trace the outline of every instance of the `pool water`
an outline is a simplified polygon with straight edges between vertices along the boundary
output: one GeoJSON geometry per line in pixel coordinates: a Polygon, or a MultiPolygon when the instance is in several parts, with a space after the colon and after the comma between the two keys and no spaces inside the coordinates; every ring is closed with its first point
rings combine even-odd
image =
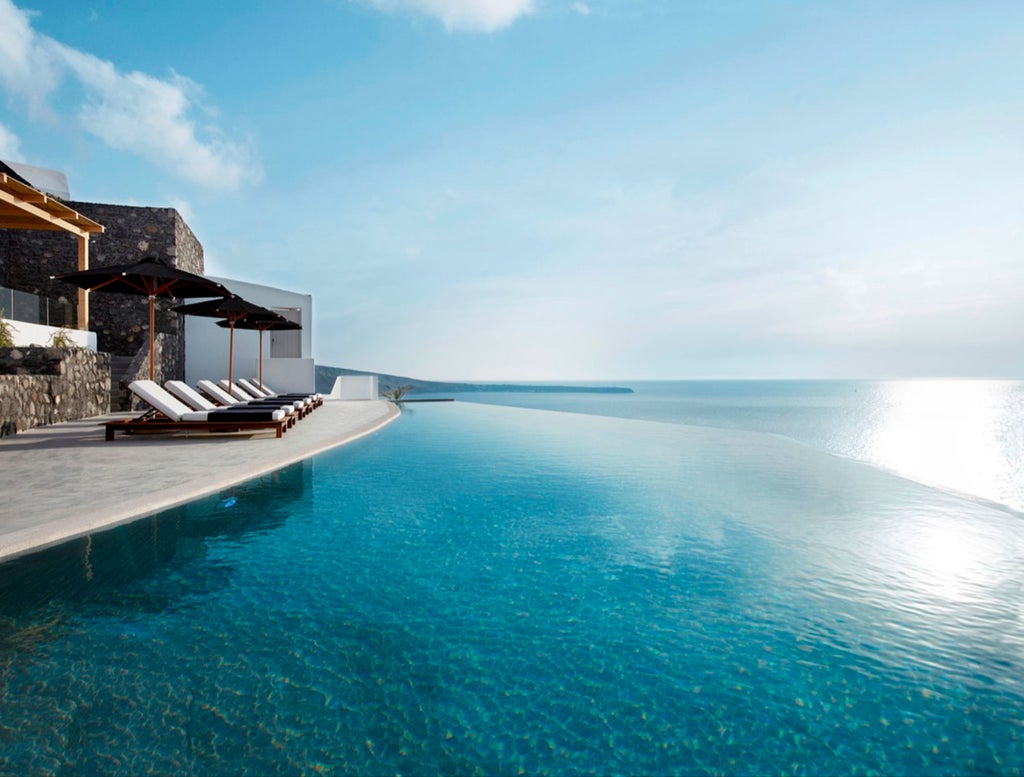
{"type": "Polygon", "coordinates": [[[0,773],[317,774],[1020,774],[1024,768],[1024,534],[1021,514],[946,493],[771,435],[534,410],[457,403],[416,407],[373,436],[188,506],[0,566],[0,773]]]}

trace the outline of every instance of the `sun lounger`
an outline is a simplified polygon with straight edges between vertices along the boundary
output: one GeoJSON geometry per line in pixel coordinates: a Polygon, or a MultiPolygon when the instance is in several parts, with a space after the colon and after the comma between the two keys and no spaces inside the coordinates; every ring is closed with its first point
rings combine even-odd
{"type": "Polygon", "coordinates": [[[217,381],[217,385],[232,396],[242,402],[254,402],[291,401],[295,400],[299,401],[303,404],[308,404],[309,400],[304,394],[275,394],[268,396],[244,389],[237,383],[229,383],[225,380],[217,381]]]}
{"type": "Polygon", "coordinates": [[[244,403],[236,399],[222,389],[214,382],[207,380],[198,380],[195,387],[206,397],[218,405],[230,407],[244,403]]]}
{"type": "MultiPolygon", "coordinates": [[[[205,410],[210,411],[226,408],[211,401],[183,381],[170,380],[165,382],[164,388],[178,399],[195,410],[205,410]]],[[[288,403],[277,405],[288,414],[298,411],[297,406],[288,403]]],[[[242,403],[226,406],[229,409],[246,407],[242,403]]],[[[265,407],[270,405],[261,405],[265,407]]]]}
{"type": "Polygon", "coordinates": [[[237,400],[247,402],[291,402],[296,403],[308,410],[312,409],[315,405],[314,401],[309,395],[296,393],[265,396],[254,389],[247,390],[236,383],[230,383],[223,379],[218,382],[219,387],[237,400]]]}
{"type": "Polygon", "coordinates": [[[309,412],[308,403],[288,400],[283,398],[276,399],[272,398],[244,400],[234,397],[218,385],[208,380],[199,380],[196,385],[199,391],[215,404],[225,407],[273,407],[289,405],[296,409],[300,417],[304,417],[309,412]]]}
{"type": "MultiPolygon", "coordinates": [[[[265,383],[263,383],[262,386],[263,391],[268,392],[272,396],[287,396],[287,393],[279,394],[270,387],[265,383]]],[[[309,394],[304,394],[304,396],[309,396],[312,398],[322,400],[323,398],[323,394],[314,392],[309,394]]]]}
{"type": "Polygon", "coordinates": [[[235,381],[239,386],[250,393],[256,394],[258,396],[263,396],[268,397],[273,396],[273,393],[266,389],[260,387],[257,381],[252,381],[242,378],[235,381]]]}
{"type": "Polygon", "coordinates": [[[218,380],[218,386],[223,390],[227,392],[237,400],[245,402],[250,402],[257,399],[267,399],[267,397],[253,395],[243,390],[237,385],[226,380],[227,379],[218,380]]]}
{"type": "Polygon", "coordinates": [[[295,421],[279,408],[254,408],[207,410],[199,411],[191,409],[153,381],[139,380],[131,383],[129,389],[152,408],[140,417],[116,420],[105,423],[106,440],[113,440],[116,432],[120,431],[127,434],[142,431],[157,432],[196,431],[213,432],[273,430],[276,437],[281,437],[284,431],[295,421]]]}
{"type": "Polygon", "coordinates": [[[244,379],[240,379],[236,382],[244,391],[257,396],[277,397],[290,398],[299,397],[307,399],[312,403],[314,407],[319,407],[323,402],[323,395],[318,393],[304,393],[300,392],[280,393],[275,393],[264,384],[262,388],[255,382],[244,379]]]}
{"type": "Polygon", "coordinates": [[[277,394],[270,391],[265,385],[261,388],[255,380],[240,379],[235,383],[239,388],[248,393],[258,397],[279,398],[291,399],[300,398],[309,403],[312,408],[320,407],[323,403],[323,397],[321,394],[296,392],[277,394]]]}

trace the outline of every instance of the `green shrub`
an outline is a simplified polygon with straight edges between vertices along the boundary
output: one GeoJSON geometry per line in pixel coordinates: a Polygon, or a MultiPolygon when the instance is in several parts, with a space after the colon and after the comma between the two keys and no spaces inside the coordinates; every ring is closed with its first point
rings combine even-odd
{"type": "Polygon", "coordinates": [[[0,347],[14,347],[13,330],[11,326],[4,317],[5,312],[3,308],[0,308],[0,347]]]}
{"type": "Polygon", "coordinates": [[[61,327],[51,335],[49,343],[50,347],[66,349],[76,348],[77,345],[72,338],[69,331],[66,327],[61,327]]]}
{"type": "Polygon", "coordinates": [[[388,400],[396,403],[402,400],[407,392],[416,387],[409,385],[404,385],[406,386],[390,387],[386,387],[382,393],[383,397],[388,400]]]}

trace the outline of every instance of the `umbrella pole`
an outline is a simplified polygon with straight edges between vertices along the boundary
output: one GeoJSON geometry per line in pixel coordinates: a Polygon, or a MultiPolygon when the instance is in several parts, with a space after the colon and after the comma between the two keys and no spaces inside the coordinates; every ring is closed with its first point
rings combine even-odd
{"type": "Polygon", "coordinates": [[[259,330],[259,386],[262,392],[263,388],[262,369],[262,356],[263,358],[262,346],[263,330],[261,327],[259,330]]]}
{"type": "Polygon", "coordinates": [[[155,381],[154,352],[154,343],[155,339],[154,330],[155,325],[154,304],[154,296],[150,294],[149,299],[149,380],[155,381]]]}

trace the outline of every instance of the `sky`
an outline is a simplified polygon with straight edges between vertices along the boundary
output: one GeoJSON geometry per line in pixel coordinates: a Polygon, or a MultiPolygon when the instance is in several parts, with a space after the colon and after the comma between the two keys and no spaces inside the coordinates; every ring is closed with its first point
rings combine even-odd
{"type": "Polygon", "coordinates": [[[443,380],[586,380],[764,378],[1024,377],[1024,2],[871,0],[335,0],[124,3],[119,0],[0,0],[0,158],[64,171],[74,200],[177,208],[205,247],[206,273],[314,294],[314,355],[317,363],[443,380]]]}

